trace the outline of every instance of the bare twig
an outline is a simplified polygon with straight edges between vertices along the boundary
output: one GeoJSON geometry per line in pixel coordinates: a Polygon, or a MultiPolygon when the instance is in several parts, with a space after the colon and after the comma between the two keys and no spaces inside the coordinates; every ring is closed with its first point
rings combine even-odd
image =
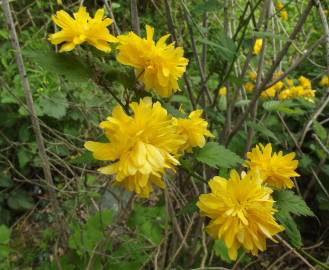
{"type": "Polygon", "coordinates": [[[137,1],[139,0],[131,0],[131,14],[132,28],[134,32],[138,35],[140,34],[140,29],[138,13],[138,6],[137,1]]]}

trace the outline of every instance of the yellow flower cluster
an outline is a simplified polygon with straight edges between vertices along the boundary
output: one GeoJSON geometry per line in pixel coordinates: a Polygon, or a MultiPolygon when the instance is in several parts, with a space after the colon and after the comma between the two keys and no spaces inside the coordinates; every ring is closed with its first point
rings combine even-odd
{"type": "Polygon", "coordinates": [[[56,45],[61,44],[60,52],[64,52],[73,50],[77,46],[85,42],[104,52],[110,52],[111,49],[108,43],[111,42],[115,43],[118,39],[111,35],[107,27],[112,24],[112,20],[108,18],[104,18],[104,9],[98,9],[93,19],[83,6],[79,8],[78,12],[73,14],[73,19],[68,13],[63,10],[57,12],[52,18],[55,24],[59,26],[62,30],[50,35],[48,39],[52,44],[56,45]]]}
{"type": "Polygon", "coordinates": [[[152,99],[148,97],[136,102],[131,102],[130,107],[133,113],[131,116],[126,114],[120,105],[115,107],[112,114],[107,120],[100,123],[100,126],[104,131],[109,143],[104,143],[89,141],[85,143],[85,148],[92,152],[95,159],[114,162],[98,170],[102,173],[116,176],[113,183],[123,186],[129,191],[134,191],[141,197],[147,198],[152,190],[154,185],[164,189],[165,184],[162,178],[166,170],[173,170],[179,164],[178,157],[185,151],[190,151],[195,147],[203,147],[205,144],[205,137],[211,137],[212,135],[207,128],[208,123],[201,118],[202,110],[197,110],[192,112],[187,119],[177,119],[169,115],[159,102],[152,103],[152,99]]]}
{"type": "Polygon", "coordinates": [[[154,29],[147,25],[146,30],[147,35],[145,39],[138,36],[135,33],[131,32],[126,35],[118,36],[119,42],[117,60],[121,63],[135,68],[138,79],[144,83],[146,90],[155,89],[160,96],[167,97],[179,90],[177,80],[182,76],[186,69],[189,60],[183,57],[184,52],[182,47],[174,47],[174,43],[167,45],[166,42],[170,35],[166,35],[162,37],[155,43],[153,39],[154,33],[154,29]]]}
{"type": "Polygon", "coordinates": [[[277,4],[277,8],[280,13],[280,16],[283,21],[287,21],[288,19],[288,14],[285,8],[284,7],[283,3],[279,0],[277,4]]]}
{"type": "Polygon", "coordinates": [[[207,194],[201,194],[197,203],[202,215],[209,217],[211,220],[206,229],[207,233],[214,239],[222,239],[227,247],[230,259],[236,260],[239,247],[242,247],[253,255],[257,255],[259,251],[266,251],[266,239],[268,238],[275,242],[274,235],[284,230],[283,226],[279,225],[276,221],[274,217],[276,210],[274,207],[274,201],[271,195],[273,191],[272,188],[289,188],[293,187],[292,177],[300,176],[296,172],[298,161],[294,160],[295,154],[292,153],[285,155],[281,152],[272,154],[272,147],[270,143],[265,146],[259,144],[247,154],[247,159],[244,164],[248,171],[247,173],[243,172],[240,176],[235,170],[231,171],[228,179],[216,176],[209,181],[211,192],[207,194]]]}
{"type": "Polygon", "coordinates": [[[315,93],[316,91],[312,89],[311,81],[307,78],[303,76],[300,76],[298,80],[299,84],[298,85],[294,85],[293,81],[290,81],[286,88],[285,88],[280,92],[278,96],[279,100],[293,99],[294,98],[298,97],[302,97],[306,100],[312,102],[314,102],[315,93]]]}
{"type": "MultiPolygon", "coordinates": [[[[261,97],[266,99],[267,98],[273,98],[277,97],[280,100],[292,99],[298,97],[302,97],[310,102],[314,102],[315,93],[316,91],[312,89],[312,85],[310,80],[304,76],[300,76],[298,79],[299,84],[297,85],[294,84],[294,80],[288,78],[283,81],[279,81],[272,86],[268,88],[261,93],[261,97]]],[[[257,73],[251,70],[248,74],[249,81],[244,84],[244,88],[248,94],[254,90],[255,86],[254,80],[255,81],[257,77],[257,73]]],[[[324,76],[319,84],[324,87],[328,82],[326,77],[324,76]]],[[[273,79],[277,79],[282,75],[282,71],[278,71],[273,75],[273,79]]]]}
{"type": "Polygon", "coordinates": [[[166,42],[170,35],[163,36],[155,43],[153,39],[154,33],[154,29],[147,25],[146,28],[146,38],[142,38],[132,32],[116,37],[112,36],[107,28],[113,21],[108,18],[104,18],[104,10],[100,9],[96,12],[95,17],[91,18],[85,7],[82,6],[77,13],[73,13],[73,18],[63,10],[59,11],[52,18],[55,24],[59,26],[62,30],[50,35],[48,39],[52,44],[57,45],[62,44],[60,52],[72,51],[75,47],[86,42],[100,50],[107,52],[112,51],[108,43],[118,43],[117,50],[118,50],[117,61],[122,64],[130,66],[135,69],[137,79],[143,83],[146,91],[153,89],[162,97],[169,97],[173,93],[179,90],[178,80],[182,77],[188,63],[188,59],[184,57],[184,51],[182,47],[175,47],[173,42],[169,46],[166,42]]]}

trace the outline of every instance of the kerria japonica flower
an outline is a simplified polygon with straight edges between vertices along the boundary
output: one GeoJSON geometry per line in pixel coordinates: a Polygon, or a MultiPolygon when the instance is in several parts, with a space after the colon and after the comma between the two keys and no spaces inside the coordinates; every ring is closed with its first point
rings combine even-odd
{"type": "Polygon", "coordinates": [[[178,133],[185,139],[185,143],[179,148],[180,152],[192,152],[192,148],[197,147],[201,148],[205,146],[206,142],[206,137],[214,137],[212,133],[208,129],[208,122],[201,117],[203,110],[200,109],[193,111],[189,114],[188,118],[176,118],[176,124],[178,128],[178,133]]]}
{"type": "Polygon", "coordinates": [[[295,155],[294,151],[284,156],[282,151],[272,153],[272,145],[268,144],[264,146],[261,144],[255,146],[251,151],[247,153],[247,159],[244,165],[248,168],[255,173],[259,174],[261,179],[267,184],[272,187],[279,189],[292,188],[294,185],[292,178],[300,176],[296,171],[298,164],[298,160],[295,160],[295,155]]]}
{"type": "Polygon", "coordinates": [[[115,107],[112,114],[107,120],[100,123],[100,126],[104,131],[109,143],[104,143],[89,141],[85,143],[85,147],[92,152],[95,159],[101,160],[112,161],[112,164],[106,166],[99,169],[101,173],[115,176],[114,183],[123,186],[129,191],[134,191],[141,197],[147,198],[155,185],[163,189],[165,185],[162,177],[166,170],[174,170],[174,167],[179,164],[176,156],[180,147],[185,143],[185,139],[179,134],[174,120],[161,105],[159,102],[153,103],[151,98],[145,98],[138,103],[133,102],[129,105],[133,113],[131,116],[126,114],[120,106],[115,107]]]}
{"type": "Polygon", "coordinates": [[[93,19],[86,10],[87,7],[81,6],[76,14],[75,12],[72,18],[68,13],[63,10],[57,11],[56,15],[52,16],[52,21],[62,29],[54,34],[50,34],[48,40],[55,45],[61,45],[59,52],[65,52],[73,50],[77,46],[84,43],[87,43],[104,52],[110,52],[111,50],[109,43],[114,43],[118,40],[112,35],[111,35],[107,27],[112,24],[112,20],[104,17],[104,9],[98,9],[93,19]]]}
{"type": "Polygon", "coordinates": [[[146,25],[146,38],[142,38],[132,32],[125,35],[118,36],[119,44],[117,48],[119,52],[117,56],[117,61],[123,64],[135,68],[137,79],[143,83],[146,91],[153,89],[156,93],[162,97],[169,97],[174,92],[179,90],[178,80],[181,78],[186,69],[188,63],[188,59],[184,58],[184,51],[182,47],[175,47],[173,42],[167,46],[166,42],[170,35],[162,36],[156,43],[154,40],[154,29],[150,26],[146,25]]]}
{"type": "Polygon", "coordinates": [[[212,192],[200,195],[197,205],[201,212],[201,214],[210,218],[210,222],[205,231],[214,239],[222,239],[228,249],[228,254],[231,260],[237,260],[238,248],[242,247],[253,255],[257,255],[259,251],[266,251],[266,239],[268,238],[275,242],[274,235],[284,230],[282,226],[277,223],[274,217],[276,210],[273,206],[274,202],[271,196],[272,191],[269,187],[263,186],[257,177],[251,173],[239,175],[235,170],[231,170],[229,179],[216,176],[208,182],[212,192]]]}

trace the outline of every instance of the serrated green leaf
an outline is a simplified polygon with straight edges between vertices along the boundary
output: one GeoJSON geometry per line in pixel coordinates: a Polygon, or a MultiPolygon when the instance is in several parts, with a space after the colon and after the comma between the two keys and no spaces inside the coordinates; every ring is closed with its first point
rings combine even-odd
{"type": "Polygon", "coordinates": [[[275,193],[275,198],[279,211],[280,212],[282,216],[287,216],[291,214],[294,214],[300,216],[316,216],[313,212],[307,205],[303,199],[292,191],[288,190],[282,190],[284,191],[279,191],[275,193]]]}
{"type": "Polygon", "coordinates": [[[315,120],[313,123],[313,129],[317,136],[323,141],[325,141],[327,137],[327,131],[319,122],[315,120]]]}
{"type": "Polygon", "coordinates": [[[201,162],[215,168],[231,168],[235,167],[243,162],[243,159],[242,159],[236,154],[230,150],[219,144],[215,142],[209,142],[203,148],[196,152],[196,159],[201,162]]]}
{"type": "Polygon", "coordinates": [[[50,97],[50,96],[42,96],[39,101],[43,112],[44,114],[57,119],[60,119],[66,115],[67,109],[69,105],[65,94],[63,93],[57,92],[50,97]]]}
{"type": "Polygon", "coordinates": [[[232,261],[230,259],[228,255],[228,250],[223,240],[215,240],[214,242],[213,249],[215,253],[216,256],[220,257],[221,260],[227,263],[231,263],[232,261]]]}
{"type": "Polygon", "coordinates": [[[300,247],[302,244],[302,240],[300,232],[293,218],[288,214],[289,215],[284,215],[281,213],[279,211],[276,215],[277,218],[280,224],[284,226],[285,230],[285,232],[290,239],[292,244],[297,247],[300,247]]]}
{"type": "Polygon", "coordinates": [[[305,113],[305,111],[295,107],[296,104],[291,102],[292,101],[284,101],[270,100],[272,101],[267,101],[263,103],[263,108],[268,111],[271,112],[281,112],[288,115],[300,115],[305,113]]]}

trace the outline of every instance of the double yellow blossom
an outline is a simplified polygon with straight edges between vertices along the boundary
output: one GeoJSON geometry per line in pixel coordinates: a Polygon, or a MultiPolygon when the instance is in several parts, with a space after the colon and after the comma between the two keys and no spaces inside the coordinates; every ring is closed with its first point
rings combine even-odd
{"type": "Polygon", "coordinates": [[[299,175],[296,171],[298,165],[298,161],[293,159],[296,157],[294,152],[284,155],[282,151],[272,154],[272,145],[268,144],[265,146],[259,144],[246,154],[248,159],[245,163],[245,166],[249,168],[253,172],[260,175],[261,179],[266,183],[271,186],[279,189],[286,188],[292,188],[294,184],[291,178],[294,177],[298,177],[299,175]]]}
{"type": "Polygon", "coordinates": [[[197,205],[201,209],[201,214],[210,218],[211,220],[209,224],[206,228],[207,233],[214,239],[223,239],[228,250],[228,254],[231,260],[236,260],[239,247],[243,247],[248,252],[257,255],[258,251],[262,251],[266,250],[266,239],[268,238],[274,241],[273,236],[285,229],[275,221],[274,214],[276,211],[273,206],[274,202],[271,196],[272,189],[261,185],[260,181],[254,178],[253,174],[240,175],[233,169],[228,180],[219,176],[215,176],[209,183],[211,193],[200,195],[197,205]]]}
{"type": "Polygon", "coordinates": [[[203,148],[206,142],[206,137],[213,137],[212,133],[207,128],[208,124],[201,116],[203,112],[202,110],[195,110],[190,113],[187,119],[182,119],[184,118],[177,119],[178,133],[185,139],[185,143],[180,147],[180,151],[184,151],[191,152],[193,147],[198,147],[203,148]]]}
{"type": "Polygon", "coordinates": [[[86,42],[100,50],[106,52],[110,52],[111,50],[109,43],[113,43],[117,42],[117,39],[111,35],[107,27],[112,24],[112,20],[108,18],[104,18],[104,9],[98,9],[93,19],[82,5],[77,12],[73,14],[73,18],[66,12],[63,10],[58,11],[52,18],[55,24],[59,26],[62,29],[60,31],[50,35],[48,39],[52,44],[57,45],[61,44],[60,52],[65,52],[73,50],[77,46],[86,42]]]}
{"type": "Polygon", "coordinates": [[[92,152],[95,159],[106,161],[113,161],[110,165],[100,168],[99,171],[104,174],[115,175],[114,183],[123,186],[129,191],[136,192],[138,196],[148,198],[154,186],[164,188],[165,184],[162,178],[166,170],[174,170],[175,166],[179,164],[178,157],[186,150],[190,151],[194,147],[203,147],[205,143],[205,136],[209,137],[213,135],[207,130],[207,122],[201,118],[202,110],[198,110],[191,112],[188,119],[176,119],[169,115],[159,102],[153,103],[150,98],[143,98],[139,103],[135,102],[130,103],[130,107],[133,113],[131,116],[126,114],[120,106],[115,107],[112,114],[107,120],[100,123],[100,126],[103,130],[109,142],[105,143],[91,141],[85,142],[85,148],[92,152]]]}
{"type": "Polygon", "coordinates": [[[146,39],[138,36],[135,33],[131,32],[125,35],[118,36],[119,44],[117,48],[119,51],[117,58],[118,62],[135,68],[137,79],[144,83],[145,88],[147,91],[154,89],[161,97],[169,97],[174,92],[179,91],[178,79],[181,78],[186,69],[188,63],[188,59],[184,58],[184,51],[182,47],[175,47],[173,42],[167,46],[166,41],[170,35],[163,36],[156,42],[154,42],[154,28],[147,25],[146,28],[146,39]]]}
{"type": "Polygon", "coordinates": [[[165,184],[161,178],[166,169],[172,169],[180,163],[175,157],[180,146],[184,144],[185,140],[178,133],[174,120],[161,105],[159,102],[152,104],[151,98],[145,98],[138,103],[134,102],[129,105],[133,112],[132,116],[127,115],[120,106],[115,107],[112,116],[108,117],[106,121],[101,122],[100,126],[104,131],[110,143],[88,142],[85,143],[85,147],[93,153],[95,159],[113,161],[111,165],[100,168],[99,171],[105,174],[115,175],[115,183],[123,186],[129,191],[133,191],[142,197],[148,197],[153,185],[163,188],[165,184]]]}

